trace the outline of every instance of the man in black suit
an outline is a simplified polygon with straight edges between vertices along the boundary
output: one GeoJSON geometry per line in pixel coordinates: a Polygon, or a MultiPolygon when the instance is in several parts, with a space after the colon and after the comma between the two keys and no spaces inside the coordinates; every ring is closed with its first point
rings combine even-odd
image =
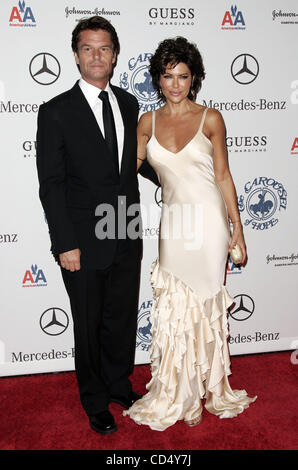
{"type": "MultiPolygon", "coordinates": [[[[75,364],[81,401],[88,416],[92,429],[103,434],[112,433],[118,429],[108,408],[109,402],[116,402],[128,409],[140,395],[133,391],[129,378],[134,366],[140,266],[142,251],[142,241],[140,237],[123,237],[130,220],[119,215],[123,208],[140,202],[136,166],[137,147],[136,132],[138,113],[138,101],[130,94],[117,87],[111,85],[110,81],[120,48],[116,31],[110,22],[100,17],[93,17],[79,22],[72,34],[72,46],[81,77],[72,89],[54,98],[40,107],[38,118],[37,145],[37,164],[40,187],[40,197],[48,222],[53,254],[60,265],[64,283],[69,296],[74,325],[75,351],[75,364]],[[104,220],[108,225],[105,237],[98,215],[106,216],[103,207],[112,208],[116,220],[104,220]],[[111,226],[116,231],[111,235],[111,226]]],[[[146,162],[142,166],[142,174],[159,183],[152,169],[146,162]]]]}

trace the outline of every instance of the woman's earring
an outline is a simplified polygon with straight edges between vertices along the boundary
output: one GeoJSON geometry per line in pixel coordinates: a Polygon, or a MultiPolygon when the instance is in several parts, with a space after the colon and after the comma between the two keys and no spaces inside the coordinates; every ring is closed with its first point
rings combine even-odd
{"type": "Polygon", "coordinates": [[[164,95],[162,91],[162,89],[160,86],[159,88],[158,92],[159,90],[160,99],[164,101],[165,99],[164,95]]]}

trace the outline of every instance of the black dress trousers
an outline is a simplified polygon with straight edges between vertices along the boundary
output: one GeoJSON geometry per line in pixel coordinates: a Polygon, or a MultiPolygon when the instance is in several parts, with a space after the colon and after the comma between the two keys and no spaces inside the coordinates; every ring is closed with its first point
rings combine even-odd
{"type": "Polygon", "coordinates": [[[75,365],[81,401],[84,409],[89,416],[107,409],[110,395],[128,396],[132,388],[129,378],[134,366],[139,288],[141,259],[131,256],[130,249],[130,244],[128,240],[118,240],[117,245],[117,251],[112,265],[103,270],[91,269],[85,269],[83,265],[79,271],[71,272],[61,267],[63,280],[70,299],[74,328],[75,356],[75,365]]]}

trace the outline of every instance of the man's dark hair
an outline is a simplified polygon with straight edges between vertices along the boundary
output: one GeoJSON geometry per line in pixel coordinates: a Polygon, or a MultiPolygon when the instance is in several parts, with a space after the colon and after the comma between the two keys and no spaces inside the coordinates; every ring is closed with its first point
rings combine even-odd
{"type": "Polygon", "coordinates": [[[192,77],[192,83],[189,91],[188,98],[193,101],[195,101],[197,94],[201,87],[203,79],[205,78],[205,71],[201,55],[196,45],[189,42],[184,37],[177,37],[173,39],[167,39],[161,42],[150,60],[150,65],[149,69],[152,79],[152,83],[155,89],[157,90],[159,99],[165,102],[165,100],[160,87],[160,76],[165,73],[166,68],[169,64],[174,67],[179,63],[183,63],[187,65],[190,70],[192,77]]]}
{"type": "Polygon", "coordinates": [[[103,17],[98,16],[94,16],[89,18],[80,20],[73,31],[72,36],[72,41],[71,45],[74,52],[77,52],[78,48],[78,43],[80,39],[80,33],[85,30],[92,30],[96,31],[100,29],[109,32],[113,45],[113,51],[118,55],[120,51],[120,46],[117,33],[115,29],[111,23],[103,17]]]}

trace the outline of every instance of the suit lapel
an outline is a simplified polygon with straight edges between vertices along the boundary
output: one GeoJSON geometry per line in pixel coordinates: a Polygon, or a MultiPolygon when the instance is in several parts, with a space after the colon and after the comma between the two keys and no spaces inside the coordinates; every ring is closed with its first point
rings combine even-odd
{"type": "MultiPolygon", "coordinates": [[[[106,160],[107,164],[111,164],[112,160],[109,149],[92,110],[81,89],[78,80],[71,90],[71,95],[72,111],[80,124],[84,131],[84,138],[88,139],[91,148],[94,148],[94,153],[99,164],[102,160],[106,160]]],[[[116,169],[114,164],[112,163],[115,170],[115,174],[119,177],[118,166],[116,169]]]]}
{"type": "MultiPolygon", "coordinates": [[[[90,143],[94,142],[94,149],[98,148],[99,154],[104,158],[111,161],[111,156],[102,133],[98,125],[92,110],[89,105],[77,81],[73,88],[71,90],[71,95],[72,113],[83,129],[84,134],[90,143]]],[[[127,151],[129,142],[129,122],[127,104],[123,95],[119,92],[117,88],[110,84],[112,90],[117,100],[122,118],[124,130],[123,148],[121,161],[120,176],[124,176],[128,155],[127,151]]],[[[118,177],[119,177],[118,169],[117,171],[118,177]]],[[[74,136],[77,138],[80,136],[74,136]]]]}
{"type": "Polygon", "coordinates": [[[71,90],[71,99],[73,107],[73,111],[84,127],[88,129],[88,134],[93,133],[91,134],[100,140],[100,144],[105,144],[104,138],[102,133],[98,125],[95,117],[92,110],[89,105],[83,93],[80,88],[78,81],[71,90]]]}

